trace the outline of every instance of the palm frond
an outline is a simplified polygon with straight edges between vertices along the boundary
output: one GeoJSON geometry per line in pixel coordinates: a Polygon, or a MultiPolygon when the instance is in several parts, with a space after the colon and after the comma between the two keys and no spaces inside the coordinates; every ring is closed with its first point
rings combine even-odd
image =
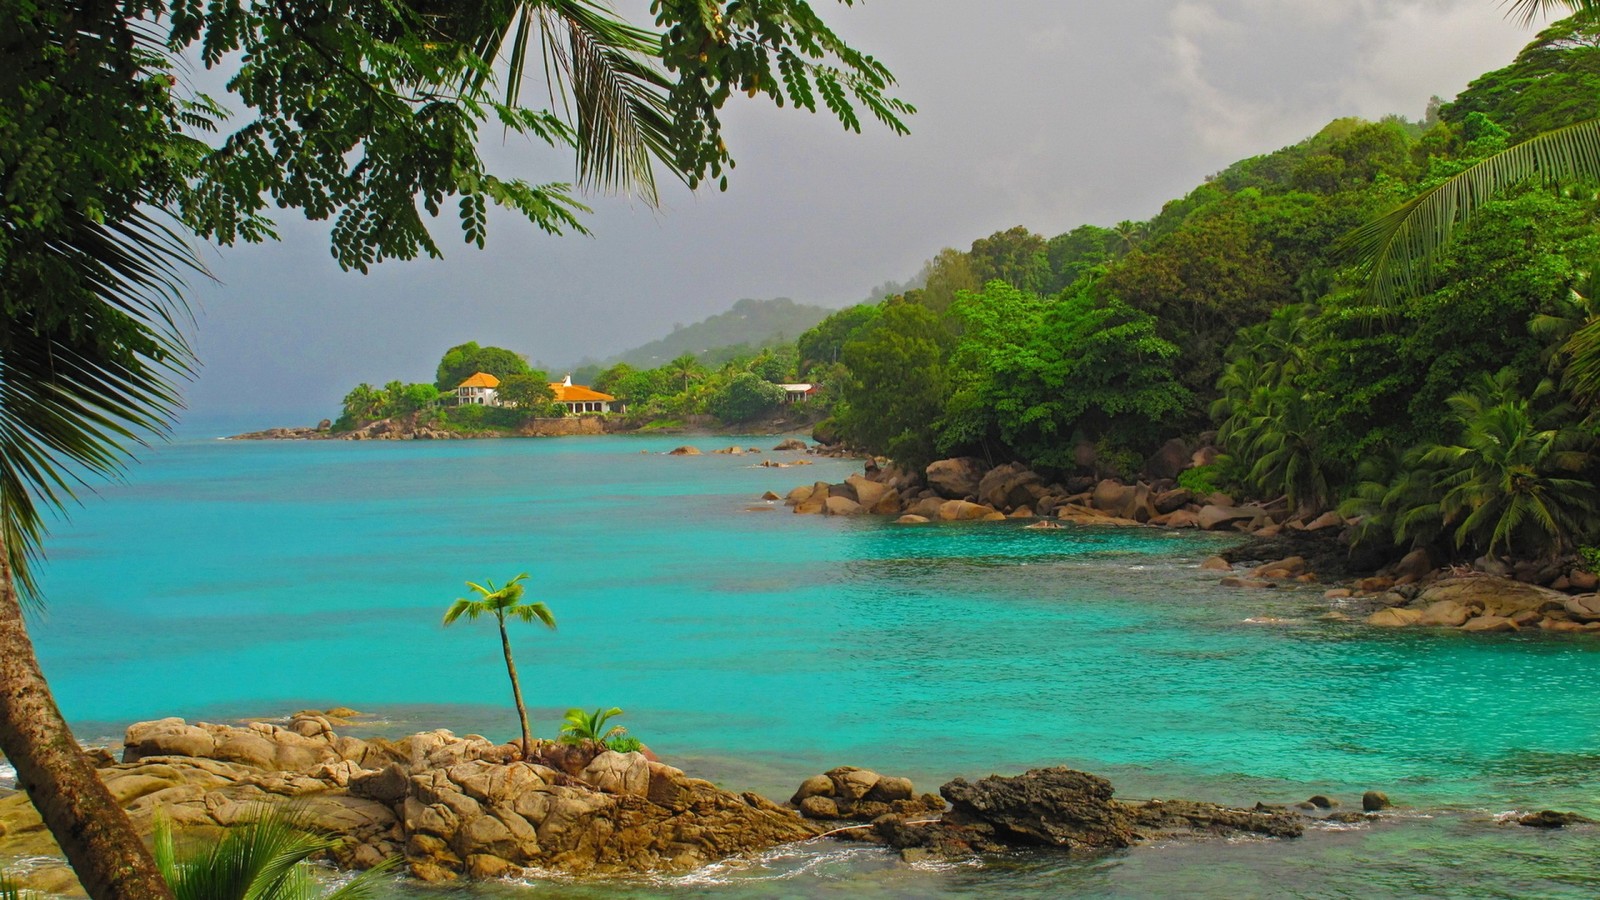
{"type": "Polygon", "coordinates": [[[1426,190],[1394,210],[1344,236],[1337,249],[1369,267],[1367,292],[1379,305],[1392,303],[1399,294],[1418,292],[1456,228],[1467,221],[1497,194],[1512,186],[1537,178],[1549,181],[1600,176],[1600,119],[1591,119],[1544,133],[1489,157],[1426,190]]]}
{"type": "Polygon", "coordinates": [[[163,435],[181,402],[173,380],[191,374],[192,353],[180,330],[189,313],[180,293],[185,272],[205,272],[188,246],[150,214],[135,210],[102,223],[78,214],[37,253],[38,271],[7,274],[7,288],[29,292],[34,300],[10,313],[0,340],[0,523],[7,554],[25,598],[33,601],[37,590],[30,564],[39,558],[45,509],[63,513],[93,477],[116,476],[131,449],[150,434],[163,435]]]}
{"type": "MultiPolygon", "coordinates": [[[[157,863],[176,900],[305,900],[322,896],[306,862],[314,855],[336,848],[341,839],[308,828],[301,808],[282,804],[263,804],[249,822],[231,828],[218,840],[182,856],[175,849],[170,822],[161,816],[155,822],[155,854],[157,863]]],[[[373,897],[379,881],[398,861],[398,857],[361,874],[327,896],[347,899],[373,897]]]]}
{"type": "Polygon", "coordinates": [[[1600,0],[1505,0],[1502,5],[1507,8],[1507,16],[1517,21],[1525,27],[1532,24],[1537,18],[1558,17],[1575,14],[1592,15],[1600,11],[1600,0]]]}

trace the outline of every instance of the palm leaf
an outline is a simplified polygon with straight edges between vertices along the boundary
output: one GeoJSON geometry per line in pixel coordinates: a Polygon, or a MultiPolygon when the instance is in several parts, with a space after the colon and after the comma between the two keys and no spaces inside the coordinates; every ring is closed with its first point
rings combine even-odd
{"type": "Polygon", "coordinates": [[[1507,7],[1507,15],[1525,26],[1531,25],[1535,19],[1545,17],[1556,17],[1572,14],[1592,15],[1600,11],[1600,0],[1507,0],[1502,4],[1507,7]]]}
{"type": "Polygon", "coordinates": [[[1420,291],[1444,246],[1448,244],[1456,229],[1498,194],[1510,187],[1536,178],[1548,181],[1600,177],[1600,119],[1592,119],[1547,132],[1491,156],[1428,189],[1396,209],[1344,236],[1338,248],[1369,268],[1367,291],[1378,304],[1390,304],[1398,295],[1420,291]]]}
{"type": "Polygon", "coordinates": [[[30,564],[39,557],[45,509],[63,513],[91,478],[118,475],[131,445],[143,443],[143,434],[163,434],[180,401],[172,379],[189,375],[192,354],[179,329],[188,312],[180,293],[183,273],[204,271],[188,246],[150,215],[133,209],[102,223],[81,215],[68,219],[37,256],[48,269],[32,278],[8,273],[7,288],[30,293],[31,301],[10,312],[0,343],[0,534],[24,597],[35,602],[37,591],[30,564]]]}

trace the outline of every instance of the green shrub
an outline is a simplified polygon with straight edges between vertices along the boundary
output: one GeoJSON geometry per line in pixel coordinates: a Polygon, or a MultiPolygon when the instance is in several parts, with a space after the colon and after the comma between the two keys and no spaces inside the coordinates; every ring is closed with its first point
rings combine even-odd
{"type": "Polygon", "coordinates": [[[1585,545],[1578,548],[1577,552],[1584,568],[1591,573],[1600,573],[1600,546],[1585,545]]]}
{"type": "Polygon", "coordinates": [[[1217,475],[1215,466],[1206,465],[1191,468],[1180,473],[1177,479],[1178,487],[1188,490],[1198,496],[1205,496],[1220,490],[1215,482],[1217,475]]]}
{"type": "Polygon", "coordinates": [[[636,752],[642,750],[644,745],[638,738],[631,736],[619,736],[608,739],[604,743],[609,750],[620,753],[636,752]]]}

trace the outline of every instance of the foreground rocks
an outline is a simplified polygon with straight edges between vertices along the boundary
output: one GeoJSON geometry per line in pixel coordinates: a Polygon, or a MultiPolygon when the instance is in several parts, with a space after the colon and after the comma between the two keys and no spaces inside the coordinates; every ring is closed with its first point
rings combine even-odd
{"type": "MultiPolygon", "coordinates": [[[[515,747],[440,730],[393,741],[339,736],[324,715],[298,714],[285,725],[254,723],[244,727],[189,723],[173,718],[130,726],[121,763],[106,757],[99,773],[142,832],[149,833],[157,809],[180,829],[215,829],[248,820],[263,802],[293,801],[302,808],[308,824],[349,839],[333,856],[342,867],[366,868],[402,855],[412,875],[431,882],[496,877],[526,866],[575,875],[689,870],[723,858],[815,836],[822,828],[753,793],[734,794],[637,753],[542,743],[529,761],[518,761],[515,747]]],[[[24,794],[0,798],[0,856],[60,856],[24,794]]],[[[45,885],[62,881],[62,871],[33,873],[45,885]]]]}
{"type": "MultiPolygon", "coordinates": [[[[1285,839],[1303,834],[1305,818],[1281,809],[1234,809],[1190,800],[1126,802],[1114,799],[1112,786],[1106,779],[1065,767],[1032,770],[1016,777],[991,776],[972,783],[958,777],[939,789],[949,808],[935,811],[930,794],[915,807],[887,812],[872,818],[870,826],[843,830],[840,835],[893,847],[909,860],[927,856],[958,857],[1041,845],[1072,851],[1108,851],[1156,839],[1254,834],[1285,839]]],[[[844,767],[806,781],[794,797],[803,812],[829,791],[853,793],[874,773],[844,767]]],[[[910,782],[894,785],[898,793],[911,795],[910,782]]],[[[895,802],[912,803],[909,797],[895,802]]]]}
{"type": "Polygon", "coordinates": [[[1405,585],[1379,594],[1377,600],[1387,605],[1365,617],[1368,625],[1393,628],[1416,626],[1456,629],[1468,633],[1498,633],[1534,629],[1552,632],[1600,632],[1600,596],[1593,593],[1573,595],[1500,576],[1475,573],[1437,578],[1405,591],[1405,585]]]}

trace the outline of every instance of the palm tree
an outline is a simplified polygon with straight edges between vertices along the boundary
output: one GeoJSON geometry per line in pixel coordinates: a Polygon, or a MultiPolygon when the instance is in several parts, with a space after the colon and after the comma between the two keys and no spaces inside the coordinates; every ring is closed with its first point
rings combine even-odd
{"type": "Polygon", "coordinates": [[[181,853],[176,850],[170,822],[158,815],[154,833],[154,856],[158,867],[176,900],[361,900],[377,896],[382,876],[400,862],[400,857],[392,858],[325,894],[314,877],[310,856],[337,848],[340,839],[319,834],[307,826],[299,809],[281,804],[265,804],[253,820],[228,829],[219,839],[181,853]]]}
{"type": "Polygon", "coordinates": [[[681,378],[683,382],[683,393],[687,395],[691,380],[703,378],[704,370],[693,354],[685,353],[670,361],[665,368],[668,376],[676,380],[681,378]]]}
{"type": "Polygon", "coordinates": [[[524,589],[521,582],[529,576],[522,572],[498,590],[491,581],[486,581],[486,586],[467,581],[468,586],[478,595],[477,599],[457,598],[449,608],[443,617],[443,625],[449,626],[463,616],[469,620],[474,620],[483,615],[493,615],[497,621],[506,665],[521,726],[523,756],[531,751],[532,743],[529,721],[506,627],[507,616],[529,623],[537,621],[554,630],[556,625],[553,615],[543,602],[522,603],[524,589]]]}
{"type": "Polygon", "coordinates": [[[1554,415],[1536,416],[1530,400],[1518,394],[1509,369],[1492,379],[1484,376],[1475,390],[1453,395],[1447,402],[1461,431],[1456,445],[1432,445],[1420,451],[1421,463],[1439,468],[1440,508],[1444,524],[1453,526],[1456,547],[1476,546],[1491,554],[1515,551],[1527,552],[1537,546],[1553,554],[1572,548],[1574,538],[1595,515],[1595,486],[1576,476],[1589,460],[1583,447],[1587,439],[1578,429],[1551,427],[1546,421],[1560,421],[1554,415]]]}
{"type": "Polygon", "coordinates": [[[596,709],[591,713],[586,713],[582,708],[574,707],[567,710],[560,732],[559,740],[564,743],[585,744],[603,744],[612,738],[621,736],[627,732],[625,727],[618,725],[606,728],[608,721],[623,715],[623,710],[618,707],[596,709]]]}
{"type": "MultiPolygon", "coordinates": [[[[1550,182],[1600,177],[1600,119],[1590,119],[1540,134],[1486,158],[1431,187],[1385,215],[1355,230],[1343,239],[1342,246],[1359,261],[1369,266],[1368,293],[1380,303],[1392,302],[1398,294],[1413,292],[1420,288],[1443,247],[1451,240],[1454,230],[1505,189],[1537,178],[1550,182]]],[[[1561,10],[1590,17],[1600,13],[1600,0],[1510,0],[1508,13],[1526,23],[1543,14],[1561,10]]]]}

